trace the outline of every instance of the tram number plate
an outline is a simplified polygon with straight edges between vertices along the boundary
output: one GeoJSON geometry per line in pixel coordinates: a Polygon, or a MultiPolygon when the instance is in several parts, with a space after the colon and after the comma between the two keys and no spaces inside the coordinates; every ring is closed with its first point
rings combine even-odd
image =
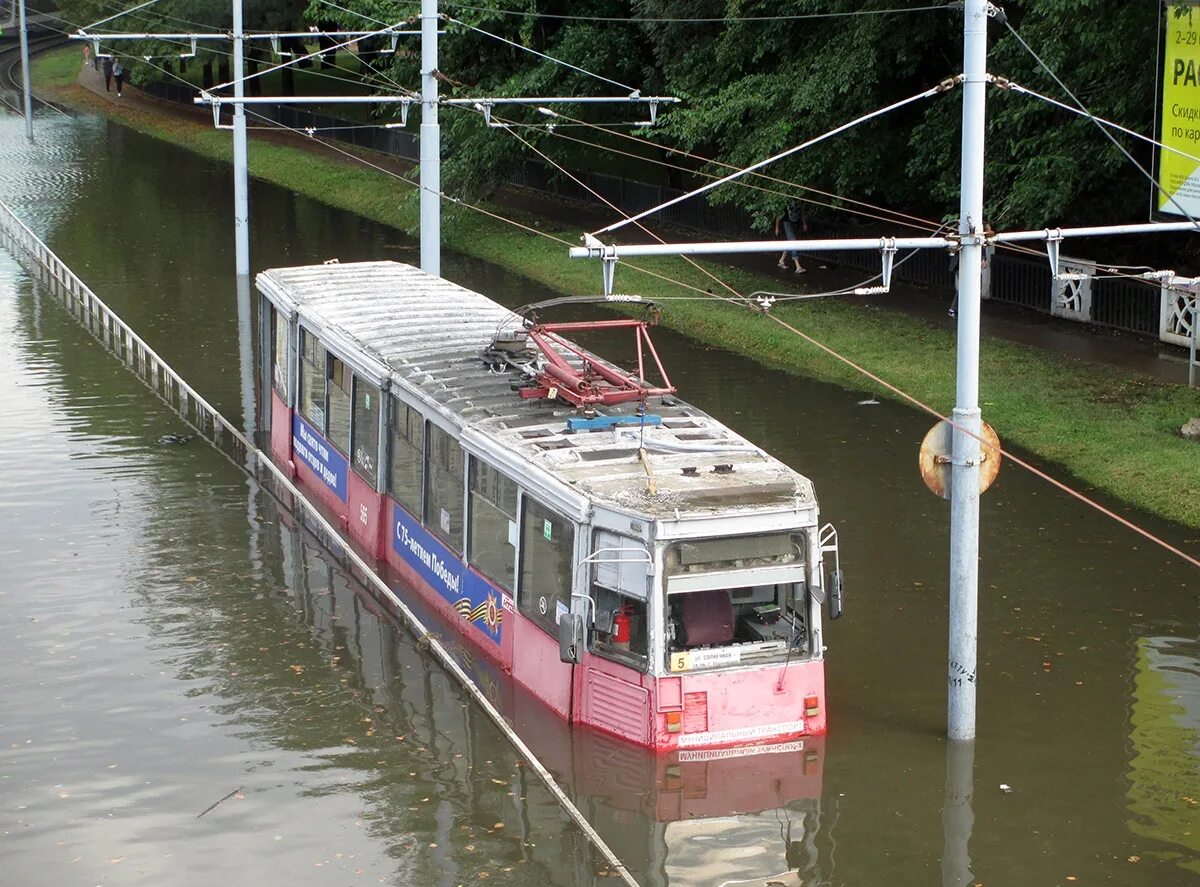
{"type": "Polygon", "coordinates": [[[692,669],[736,664],[740,662],[741,652],[736,649],[703,649],[699,650],[675,652],[670,655],[669,670],[673,672],[687,671],[692,669]]]}

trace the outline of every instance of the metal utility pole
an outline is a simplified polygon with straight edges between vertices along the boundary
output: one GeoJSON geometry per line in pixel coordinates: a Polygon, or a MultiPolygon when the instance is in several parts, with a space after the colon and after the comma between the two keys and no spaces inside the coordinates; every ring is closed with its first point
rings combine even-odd
{"type": "Polygon", "coordinates": [[[419,171],[420,193],[420,257],[422,271],[440,277],[440,131],[438,123],[438,86],[436,77],[438,62],[438,23],[437,0],[421,0],[421,71],[422,115],[420,129],[420,167],[419,171]]]}
{"type": "MultiPolygon", "coordinates": [[[[233,115],[234,214],[236,274],[240,277],[250,275],[249,249],[248,186],[248,156],[245,105],[239,101],[235,101],[233,115]]],[[[233,24],[233,74],[234,96],[237,100],[244,98],[244,41],[242,0],[232,0],[233,24]]]]}
{"type": "Polygon", "coordinates": [[[948,736],[955,740],[974,740],[976,731],[976,678],[977,672],[980,458],[979,437],[982,416],[978,405],[983,213],[988,0],[966,0],[964,11],[964,65],[959,235],[961,240],[958,275],[956,403],[952,416],[956,426],[952,437],[948,685],[948,736]]]}
{"type": "Polygon", "coordinates": [[[30,67],[28,45],[28,39],[25,0],[19,0],[19,29],[23,87],[23,102],[26,138],[31,142],[33,141],[33,129],[31,95],[30,67]]]}

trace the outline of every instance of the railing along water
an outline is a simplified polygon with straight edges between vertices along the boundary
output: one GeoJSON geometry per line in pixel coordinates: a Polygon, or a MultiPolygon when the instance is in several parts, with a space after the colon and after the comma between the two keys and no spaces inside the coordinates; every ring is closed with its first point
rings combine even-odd
{"type": "MultiPolygon", "coordinates": [[[[68,311],[120,361],[202,437],[245,471],[253,464],[291,497],[318,526],[326,545],[338,549],[367,585],[385,598],[437,660],[483,710],[518,753],[537,774],[557,801],[605,860],[614,875],[631,887],[638,887],[637,881],[512,727],[439,640],[365,559],[354,550],[319,510],[255,444],[196,391],[82,281],[22,222],[8,205],[0,201],[0,246],[15,248],[14,257],[28,256],[39,281],[53,285],[68,311]]],[[[257,481],[262,479],[257,472],[251,472],[257,481]]]]}

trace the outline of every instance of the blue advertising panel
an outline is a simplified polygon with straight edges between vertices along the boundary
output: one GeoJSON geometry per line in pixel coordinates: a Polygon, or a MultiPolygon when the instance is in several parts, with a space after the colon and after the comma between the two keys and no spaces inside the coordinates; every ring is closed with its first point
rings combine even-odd
{"type": "Polygon", "coordinates": [[[457,611],[460,616],[496,644],[500,644],[503,616],[503,593],[470,570],[458,557],[428,532],[402,508],[392,502],[392,545],[395,552],[408,564],[457,611]]]}
{"type": "Polygon", "coordinates": [[[343,501],[347,501],[347,487],[348,465],[347,459],[343,456],[296,412],[293,416],[292,445],[296,458],[317,475],[343,501]]]}

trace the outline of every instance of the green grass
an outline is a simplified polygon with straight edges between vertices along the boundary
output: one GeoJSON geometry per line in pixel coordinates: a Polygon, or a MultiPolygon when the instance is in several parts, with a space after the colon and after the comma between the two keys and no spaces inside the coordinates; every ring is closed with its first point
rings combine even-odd
{"type": "Polygon", "coordinates": [[[72,44],[65,48],[38,54],[31,60],[30,73],[32,83],[43,88],[57,88],[74,84],[82,62],[82,52],[80,44],[72,44]]]}
{"type": "MultiPolygon", "coordinates": [[[[1194,528],[1200,528],[1200,446],[1180,438],[1177,430],[1188,418],[1200,414],[1200,395],[1186,388],[998,340],[983,341],[980,391],[985,416],[1003,439],[1037,455],[1039,460],[1064,466],[1084,483],[1143,509],[1194,528]]],[[[939,410],[950,411],[954,395],[954,342],[951,333],[905,315],[823,300],[803,305],[776,307],[772,313],[939,410]]],[[[256,141],[250,153],[250,174],[384,224],[411,231],[418,221],[415,189],[364,166],[328,160],[301,149],[256,141]]],[[[761,315],[710,301],[665,302],[663,323],[700,341],[734,350],[774,367],[892,397],[859,374],[761,315]]],[[[484,259],[567,293],[596,293],[600,274],[596,262],[566,261],[565,252],[578,233],[542,226],[563,243],[536,236],[467,210],[447,206],[443,238],[446,248],[484,259]]],[[[230,159],[229,135],[199,124],[111,105],[72,85],[56,90],[62,100],[112,116],[134,128],[212,158],[230,159]]],[[[690,292],[637,271],[623,262],[617,273],[617,289],[662,299],[690,292]]],[[[680,259],[635,262],[703,289],[715,284],[680,259]]],[[[712,265],[720,276],[742,292],[773,287],[773,278],[740,269],[712,265]]]]}

